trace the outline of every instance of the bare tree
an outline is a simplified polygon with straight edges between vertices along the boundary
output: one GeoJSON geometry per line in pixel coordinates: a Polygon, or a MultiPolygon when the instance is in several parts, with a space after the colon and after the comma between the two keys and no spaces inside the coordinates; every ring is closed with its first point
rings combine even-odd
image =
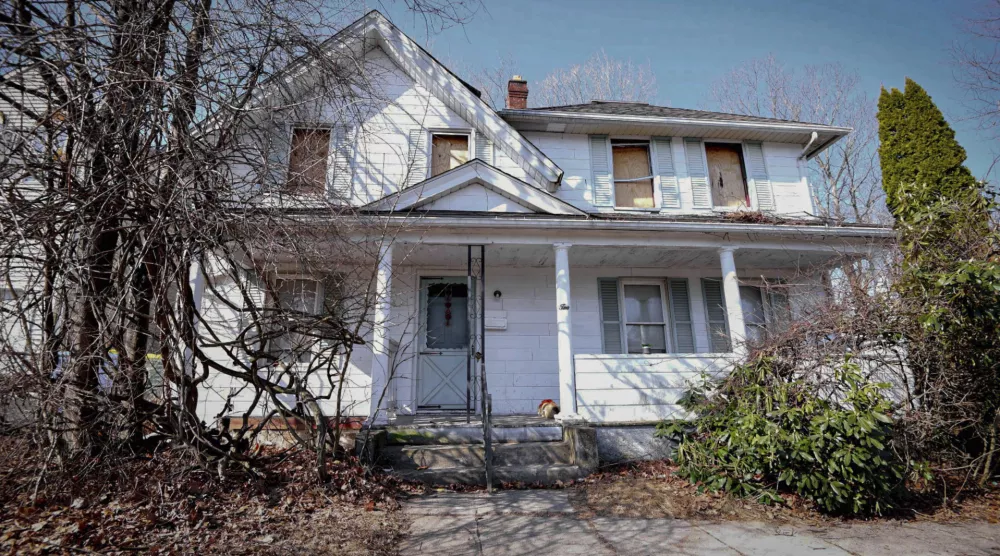
{"type": "Polygon", "coordinates": [[[838,64],[807,66],[799,73],[785,67],[772,56],[745,62],[715,82],[710,89],[710,96],[720,110],[733,113],[854,128],[853,132],[813,159],[809,167],[812,179],[814,200],[819,215],[839,221],[883,222],[888,219],[881,183],[880,165],[877,154],[878,138],[875,102],[860,88],[860,76],[838,64]]]}
{"type": "MultiPolygon", "coordinates": [[[[378,141],[378,130],[365,130],[364,121],[393,101],[378,82],[385,69],[371,66],[351,41],[363,37],[334,33],[359,14],[354,2],[296,0],[279,4],[262,0],[45,1],[19,0],[0,9],[0,107],[6,117],[0,144],[0,275],[4,281],[0,317],[0,371],[4,416],[16,405],[48,453],[64,457],[129,453],[158,438],[189,446],[203,461],[249,461],[249,445],[271,419],[307,421],[299,439],[317,451],[321,476],[325,452],[335,449],[354,349],[368,341],[378,298],[374,286],[379,254],[395,235],[388,222],[358,212],[349,205],[352,169],[333,164],[333,184],[348,184],[325,194],[327,167],[290,169],[296,139],[283,132],[291,122],[323,123],[337,130],[360,130],[353,142],[378,141]],[[219,402],[219,413],[204,423],[199,410],[210,397],[219,402]],[[233,433],[229,417],[244,416],[233,433]]],[[[470,2],[407,0],[407,7],[434,26],[463,20],[470,2]]]]}
{"type": "MultiPolygon", "coordinates": [[[[985,5],[975,17],[969,18],[964,22],[964,31],[969,39],[954,46],[952,52],[954,62],[957,67],[955,74],[957,80],[967,93],[965,103],[969,117],[977,121],[980,129],[988,133],[993,140],[1000,139],[1000,0],[993,0],[985,5]]],[[[1000,153],[995,153],[994,166],[1000,157],[1000,153]]]]}
{"type": "Polygon", "coordinates": [[[448,66],[456,69],[457,73],[467,77],[468,82],[481,92],[481,98],[487,102],[494,110],[500,110],[505,108],[508,82],[514,75],[518,74],[518,65],[511,53],[500,55],[496,65],[488,68],[476,67],[468,67],[460,62],[449,63],[448,66]]]}
{"type": "Polygon", "coordinates": [[[602,49],[583,63],[554,71],[533,87],[529,100],[533,106],[551,106],[588,103],[593,100],[605,100],[639,102],[653,102],[659,92],[655,76],[649,64],[637,64],[630,59],[622,60],[611,57],[602,49]]]}

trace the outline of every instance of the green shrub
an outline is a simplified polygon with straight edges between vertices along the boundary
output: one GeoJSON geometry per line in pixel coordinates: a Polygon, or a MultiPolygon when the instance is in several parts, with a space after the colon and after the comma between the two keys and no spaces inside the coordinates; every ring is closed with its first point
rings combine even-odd
{"type": "Polygon", "coordinates": [[[754,497],[764,503],[781,502],[779,492],[789,489],[814,502],[826,512],[846,514],[881,513],[890,507],[890,496],[901,486],[905,467],[888,447],[892,432],[891,403],[881,392],[888,386],[864,380],[857,365],[848,360],[833,370],[834,380],[819,382],[783,377],[774,371],[771,357],[759,356],[750,362],[737,367],[721,382],[706,381],[687,394],[688,409],[697,413],[697,419],[687,425],[676,422],[661,423],[658,433],[662,436],[674,436],[680,439],[675,458],[681,475],[709,490],[723,490],[739,496],[754,497]]]}

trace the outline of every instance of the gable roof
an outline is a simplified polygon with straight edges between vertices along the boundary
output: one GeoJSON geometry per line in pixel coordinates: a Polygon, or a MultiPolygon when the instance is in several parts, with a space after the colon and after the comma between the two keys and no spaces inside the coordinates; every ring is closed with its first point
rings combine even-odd
{"type": "Polygon", "coordinates": [[[636,102],[594,101],[584,104],[554,106],[500,111],[500,115],[520,129],[535,129],[539,122],[576,122],[576,128],[571,131],[579,133],[598,132],[598,126],[621,122],[642,126],[652,134],[661,134],[703,137],[722,137],[734,130],[740,130],[750,138],[761,140],[774,140],[804,144],[808,143],[808,149],[802,154],[807,158],[814,156],[850,132],[852,128],[813,123],[709,111],[659,106],[636,102]]]}
{"type": "Polygon", "coordinates": [[[477,184],[512,201],[521,206],[536,212],[554,215],[569,215],[582,216],[586,213],[547,192],[514,177],[478,159],[474,159],[469,162],[368,204],[361,210],[372,211],[387,211],[398,212],[417,209],[435,202],[470,185],[477,184]]]}
{"type": "MultiPolygon", "coordinates": [[[[563,170],[509,124],[480,96],[480,92],[461,79],[436,59],[425,49],[405,34],[377,10],[373,10],[343,29],[324,43],[324,48],[332,51],[343,49],[366,52],[379,47],[408,75],[468,122],[480,133],[489,139],[531,177],[550,191],[555,191],[562,180],[563,170]]],[[[308,71],[310,64],[308,59],[289,68],[285,73],[289,79],[308,71]]]]}

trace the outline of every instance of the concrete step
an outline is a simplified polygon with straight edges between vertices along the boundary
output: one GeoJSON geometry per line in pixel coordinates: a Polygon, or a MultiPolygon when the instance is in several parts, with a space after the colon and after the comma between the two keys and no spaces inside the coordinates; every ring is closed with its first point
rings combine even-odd
{"type": "MultiPolygon", "coordinates": [[[[573,480],[585,477],[591,472],[577,465],[526,465],[522,466],[499,466],[494,468],[495,476],[495,486],[501,482],[518,482],[548,484],[573,480]]],[[[485,467],[454,467],[447,468],[416,470],[398,470],[394,473],[406,480],[439,485],[452,484],[485,485],[485,467]]]]}
{"type": "MultiPolygon", "coordinates": [[[[480,444],[464,444],[460,445],[428,445],[386,446],[382,452],[382,461],[396,469],[411,470],[422,468],[432,469],[466,467],[482,467],[484,463],[484,447],[480,444]]],[[[500,444],[494,444],[494,461],[496,466],[555,465],[564,465],[573,463],[573,447],[565,441],[557,442],[527,442],[500,444]]]]}
{"type": "MultiPolygon", "coordinates": [[[[474,444],[483,442],[483,432],[481,426],[458,426],[424,427],[390,426],[386,428],[387,437],[387,445],[411,445],[474,444]]],[[[493,428],[492,437],[495,444],[525,442],[561,441],[564,433],[559,425],[548,426],[498,427],[493,428]]]]}

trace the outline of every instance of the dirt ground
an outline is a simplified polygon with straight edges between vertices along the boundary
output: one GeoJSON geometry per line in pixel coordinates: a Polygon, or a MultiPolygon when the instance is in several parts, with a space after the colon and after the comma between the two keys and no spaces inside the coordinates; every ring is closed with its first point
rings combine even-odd
{"type": "Polygon", "coordinates": [[[254,554],[395,555],[400,539],[407,533],[407,522],[396,501],[397,485],[387,478],[372,478],[346,462],[330,463],[331,483],[319,485],[308,455],[293,455],[275,462],[264,475],[231,473],[221,480],[217,474],[189,464],[182,454],[159,454],[116,463],[113,467],[80,468],[75,476],[59,477],[54,473],[40,474],[36,459],[10,440],[0,440],[0,552],[12,554],[146,553],[151,554],[254,554]]]}
{"type": "MultiPolygon", "coordinates": [[[[765,521],[816,524],[851,521],[828,516],[816,511],[812,504],[794,495],[784,495],[785,505],[767,506],[748,499],[737,499],[725,494],[700,492],[696,486],[672,473],[677,469],[666,462],[647,462],[612,468],[597,473],[571,486],[570,499],[578,511],[601,517],[642,518],[670,518],[690,520],[765,521]]],[[[892,514],[876,519],[891,520],[907,519],[943,522],[970,520],[1000,523],[1000,487],[988,491],[976,492],[957,503],[944,508],[936,496],[915,498],[912,503],[896,509],[892,514]]]]}

